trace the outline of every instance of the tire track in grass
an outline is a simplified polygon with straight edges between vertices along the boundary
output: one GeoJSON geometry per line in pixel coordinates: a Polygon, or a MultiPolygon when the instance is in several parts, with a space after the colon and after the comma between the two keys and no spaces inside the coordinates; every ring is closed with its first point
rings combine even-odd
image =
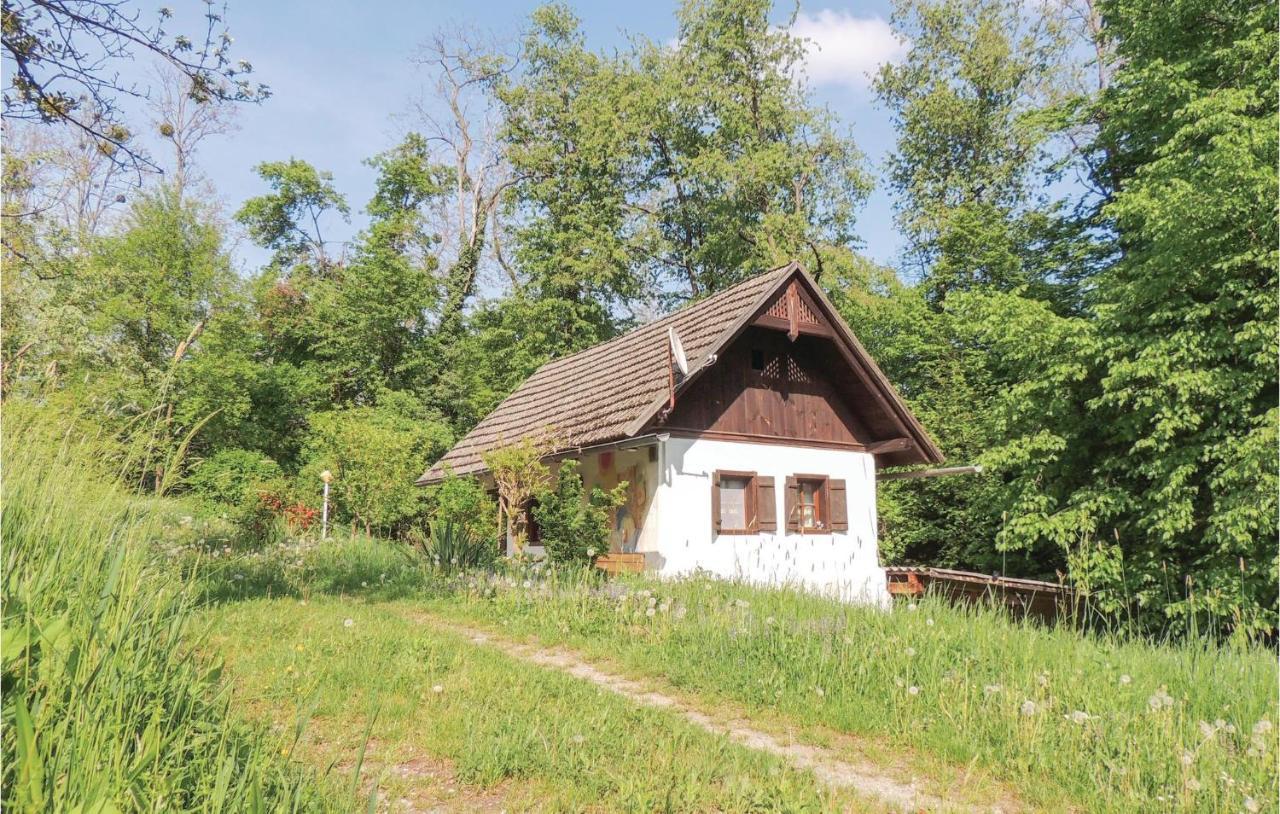
{"type": "Polygon", "coordinates": [[[824,747],[783,740],[755,726],[744,716],[717,717],[682,700],[650,689],[640,682],[603,670],[577,653],[564,647],[538,647],[514,641],[487,631],[419,612],[408,614],[414,621],[460,636],[475,645],[496,649],[513,658],[541,667],[559,671],[609,690],[635,703],[676,713],[705,731],[725,738],[746,748],[776,756],[795,769],[809,772],[823,785],[832,790],[846,790],[903,811],[952,811],[1013,813],[1023,811],[1023,806],[1015,800],[1003,800],[984,807],[952,802],[925,790],[913,782],[893,777],[869,761],[852,761],[824,747]]]}

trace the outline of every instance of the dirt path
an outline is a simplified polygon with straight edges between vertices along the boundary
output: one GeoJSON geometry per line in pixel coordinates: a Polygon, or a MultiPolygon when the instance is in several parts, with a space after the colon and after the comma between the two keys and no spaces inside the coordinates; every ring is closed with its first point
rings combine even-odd
{"type": "Polygon", "coordinates": [[[635,703],[671,711],[710,733],[725,737],[747,748],[777,756],[795,769],[811,772],[820,783],[833,790],[846,790],[902,811],[979,811],[1006,814],[1023,810],[1023,806],[1013,799],[1003,800],[984,806],[953,802],[924,790],[915,783],[887,774],[883,768],[869,761],[856,761],[825,747],[782,740],[752,724],[744,715],[715,716],[681,699],[649,689],[640,682],[606,671],[586,660],[578,653],[562,647],[538,647],[513,641],[483,630],[417,612],[413,617],[417,621],[460,636],[479,646],[494,648],[512,657],[541,667],[558,670],[616,693],[635,703]]]}

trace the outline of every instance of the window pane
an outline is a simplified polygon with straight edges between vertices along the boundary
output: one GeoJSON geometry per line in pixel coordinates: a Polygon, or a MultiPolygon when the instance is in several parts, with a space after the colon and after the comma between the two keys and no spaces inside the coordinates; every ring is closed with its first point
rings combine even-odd
{"type": "Polygon", "coordinates": [[[740,530],[747,528],[746,503],[746,492],[749,481],[745,478],[726,478],[721,478],[720,497],[720,511],[721,529],[740,530]]]}
{"type": "Polygon", "coordinates": [[[802,528],[811,529],[820,529],[824,527],[822,515],[820,493],[823,485],[822,481],[812,480],[800,480],[799,485],[799,518],[802,528]]]}

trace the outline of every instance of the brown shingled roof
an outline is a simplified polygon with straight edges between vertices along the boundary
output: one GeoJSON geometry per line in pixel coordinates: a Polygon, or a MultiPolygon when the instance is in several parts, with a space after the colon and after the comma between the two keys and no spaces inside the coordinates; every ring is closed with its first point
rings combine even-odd
{"type": "MultiPolygon", "coordinates": [[[[424,485],[442,479],[448,471],[461,475],[484,471],[483,454],[526,437],[554,438],[555,452],[630,438],[646,426],[663,403],[668,391],[667,331],[673,325],[681,338],[694,378],[712,354],[720,352],[793,274],[802,275],[813,291],[817,290],[798,264],[794,263],[755,276],[744,282],[606,342],[544,364],[427,471],[417,482],[424,485]]],[[[873,363],[866,358],[891,397],[936,456],[942,456],[873,363]]]]}

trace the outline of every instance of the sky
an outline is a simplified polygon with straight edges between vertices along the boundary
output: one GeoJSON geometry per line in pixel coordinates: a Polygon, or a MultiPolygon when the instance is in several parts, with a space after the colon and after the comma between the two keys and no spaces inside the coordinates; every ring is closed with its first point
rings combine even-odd
{"type": "MultiPolygon", "coordinates": [[[[410,124],[399,115],[420,91],[424,79],[410,60],[418,45],[437,29],[461,24],[514,40],[540,0],[485,0],[467,6],[445,0],[392,0],[358,3],[324,0],[229,0],[227,19],[234,42],[231,57],[252,62],[255,80],[269,84],[273,96],[261,105],[239,105],[237,133],[205,142],[198,160],[232,212],[244,200],[267,190],[252,169],[259,161],[300,158],[333,173],[335,184],[353,206],[351,224],[330,223],[325,240],[350,238],[364,223],[363,206],[372,193],[374,176],[363,160],[394,145],[410,124]]],[[[901,57],[905,48],[888,27],[889,2],[819,2],[799,8],[795,33],[812,40],[806,65],[814,100],[829,107],[853,135],[877,173],[894,141],[888,113],[875,104],[867,75],[883,62],[901,57]]],[[[673,0],[627,3],[579,0],[569,2],[581,19],[589,46],[599,49],[624,48],[629,34],[641,34],[659,42],[673,40],[676,30],[673,0]]],[[[886,191],[879,187],[859,215],[858,230],[870,258],[891,265],[901,249],[886,191]]],[[[264,262],[268,253],[240,240],[234,250],[246,271],[264,262]]],[[[173,2],[179,21],[203,3],[173,2]]]]}

